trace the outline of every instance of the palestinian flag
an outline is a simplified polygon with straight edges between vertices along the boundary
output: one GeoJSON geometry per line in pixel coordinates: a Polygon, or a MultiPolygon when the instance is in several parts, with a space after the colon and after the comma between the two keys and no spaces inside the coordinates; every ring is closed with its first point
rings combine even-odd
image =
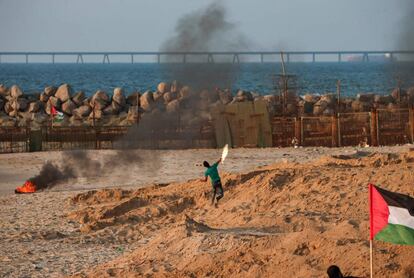
{"type": "Polygon", "coordinates": [[[51,108],[51,112],[53,120],[53,122],[62,122],[64,118],[64,116],[62,112],[56,110],[56,109],[52,104],[51,108]]]}
{"type": "Polygon", "coordinates": [[[370,200],[370,239],[380,240],[396,244],[410,245],[414,245],[414,199],[406,195],[401,194],[388,191],[371,184],[369,184],[370,200]]]}

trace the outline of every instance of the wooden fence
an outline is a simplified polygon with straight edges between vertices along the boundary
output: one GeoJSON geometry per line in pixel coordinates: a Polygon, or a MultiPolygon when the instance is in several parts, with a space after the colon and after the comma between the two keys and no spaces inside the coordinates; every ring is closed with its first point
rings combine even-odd
{"type": "MultiPolygon", "coordinates": [[[[166,149],[177,148],[212,148],[217,147],[215,128],[212,122],[204,123],[201,128],[196,130],[184,127],[174,128],[153,129],[137,130],[137,126],[129,127],[44,127],[36,130],[24,127],[0,127],[0,153],[5,153],[50,150],[81,149],[104,149],[129,147],[134,148],[166,149]]],[[[372,112],[350,113],[340,113],[336,116],[306,117],[275,117],[271,119],[272,147],[286,147],[295,145],[335,147],[365,145],[375,146],[414,143],[414,109],[396,109],[394,110],[377,110],[372,112]]]]}
{"type": "Polygon", "coordinates": [[[413,143],[414,139],[414,113],[413,109],[400,109],[390,110],[381,109],[371,112],[349,113],[340,113],[336,116],[306,117],[275,117],[272,121],[273,146],[280,147],[293,146],[296,140],[300,146],[322,146],[335,147],[365,145],[375,146],[390,145],[413,143]]]}

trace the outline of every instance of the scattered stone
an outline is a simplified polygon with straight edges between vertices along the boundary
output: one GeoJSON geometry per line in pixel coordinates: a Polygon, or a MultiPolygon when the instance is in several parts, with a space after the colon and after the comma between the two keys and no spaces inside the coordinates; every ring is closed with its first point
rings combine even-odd
{"type": "Polygon", "coordinates": [[[169,91],[169,85],[167,83],[163,82],[159,83],[157,87],[157,91],[163,94],[168,91],[169,91]]]}
{"type": "Polygon", "coordinates": [[[119,106],[124,107],[126,105],[126,101],[125,97],[121,88],[115,88],[114,91],[112,101],[118,104],[119,106]]]}
{"type": "Polygon", "coordinates": [[[80,92],[75,93],[73,97],[72,96],[72,100],[77,106],[81,106],[86,97],[85,96],[84,92],[82,91],[78,91],[80,92]]]}
{"type": "Polygon", "coordinates": [[[51,97],[49,96],[54,96],[56,92],[57,88],[56,87],[48,86],[50,87],[46,87],[44,90],[44,93],[45,95],[51,97]]]}
{"type": "Polygon", "coordinates": [[[34,101],[36,102],[31,102],[29,105],[29,107],[28,112],[35,113],[37,112],[44,107],[44,106],[43,102],[39,101],[34,101]]]}
{"type": "Polygon", "coordinates": [[[79,118],[83,118],[89,116],[89,113],[90,115],[92,109],[91,108],[89,105],[83,105],[78,108],[74,109],[72,114],[77,117],[79,118]]]}
{"type": "Polygon", "coordinates": [[[16,85],[13,85],[10,89],[10,96],[15,99],[16,99],[22,96],[23,94],[23,93],[20,88],[16,85]]]}
{"type": "Polygon", "coordinates": [[[131,94],[127,97],[126,103],[132,106],[134,106],[138,105],[139,100],[140,96],[140,93],[139,92],[135,92],[131,94]]]}
{"type": "Polygon", "coordinates": [[[29,103],[27,99],[23,98],[19,98],[12,101],[11,102],[11,106],[13,110],[20,111],[24,111],[28,107],[28,103],[29,103]]]}
{"type": "Polygon", "coordinates": [[[49,96],[45,93],[44,92],[42,93],[41,94],[39,98],[39,100],[45,103],[49,100],[49,96]]]}
{"type": "Polygon", "coordinates": [[[56,109],[60,109],[61,107],[61,103],[60,99],[59,99],[56,97],[53,96],[49,97],[48,105],[49,103],[49,105],[53,105],[56,109]]]}
{"type": "Polygon", "coordinates": [[[2,84],[0,84],[0,97],[4,97],[4,99],[7,95],[8,97],[10,93],[7,87],[2,84]]]}
{"type": "Polygon", "coordinates": [[[72,90],[70,86],[68,84],[64,84],[60,86],[59,87],[54,95],[55,97],[59,99],[62,103],[65,102],[70,99],[72,94],[72,90]]]}
{"type": "Polygon", "coordinates": [[[154,105],[154,101],[152,92],[148,91],[147,90],[140,98],[140,108],[141,106],[144,110],[145,111],[151,111],[154,105]]]}
{"type": "Polygon", "coordinates": [[[172,101],[168,103],[166,107],[166,111],[169,113],[173,113],[178,112],[180,105],[180,104],[179,100],[172,100],[172,101]]]}
{"type": "Polygon", "coordinates": [[[71,115],[73,114],[73,110],[77,108],[76,104],[71,100],[69,98],[67,101],[62,104],[62,112],[66,113],[67,115],[71,115]]]}

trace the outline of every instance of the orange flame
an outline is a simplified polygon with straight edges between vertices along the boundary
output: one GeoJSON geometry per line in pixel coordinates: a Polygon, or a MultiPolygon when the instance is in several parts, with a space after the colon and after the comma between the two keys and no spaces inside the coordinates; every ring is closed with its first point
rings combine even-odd
{"type": "Polygon", "coordinates": [[[23,186],[17,187],[15,191],[16,194],[21,193],[19,194],[26,193],[32,193],[36,192],[36,188],[35,184],[30,181],[26,181],[23,186]]]}

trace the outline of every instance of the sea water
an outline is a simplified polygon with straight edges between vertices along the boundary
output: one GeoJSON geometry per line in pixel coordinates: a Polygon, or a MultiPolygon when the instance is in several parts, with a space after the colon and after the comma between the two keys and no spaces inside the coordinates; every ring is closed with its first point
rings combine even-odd
{"type": "MultiPolygon", "coordinates": [[[[69,83],[76,92],[81,90],[90,95],[99,89],[110,92],[116,87],[123,87],[128,94],[135,91],[155,90],[158,83],[162,81],[169,81],[174,75],[175,68],[185,67],[185,65],[169,65],[152,63],[128,64],[124,63],[102,64],[67,64],[63,63],[55,64],[0,64],[0,83],[9,86],[17,83],[25,93],[34,93],[41,92],[47,86],[57,86],[63,83],[69,83]]],[[[346,96],[353,96],[362,92],[374,92],[380,94],[387,94],[400,83],[402,87],[414,86],[414,62],[318,62],[314,63],[306,62],[294,62],[286,64],[287,72],[296,75],[296,87],[298,94],[336,92],[337,80],[341,80],[341,95],[346,96]]],[[[243,63],[233,66],[229,83],[233,91],[240,89],[254,91],[260,94],[269,94],[275,91],[274,76],[281,73],[281,63],[243,63]]],[[[193,69],[197,71],[197,66],[192,65],[193,69]]]]}

